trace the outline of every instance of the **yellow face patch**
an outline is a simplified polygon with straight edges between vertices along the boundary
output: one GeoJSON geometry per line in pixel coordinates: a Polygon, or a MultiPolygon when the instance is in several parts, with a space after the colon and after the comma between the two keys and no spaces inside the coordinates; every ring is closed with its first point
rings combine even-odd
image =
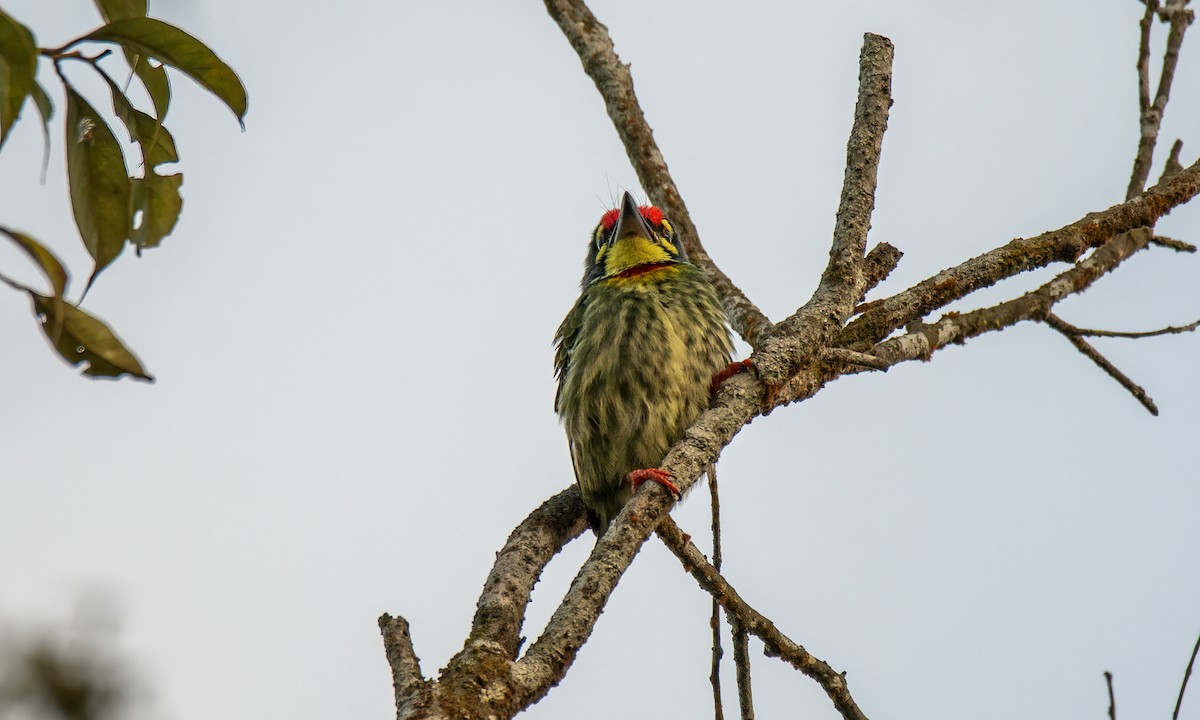
{"type": "Polygon", "coordinates": [[[606,277],[612,277],[637,266],[673,261],[673,257],[669,251],[657,243],[641,236],[629,236],[618,240],[608,247],[602,258],[604,265],[606,277]]]}

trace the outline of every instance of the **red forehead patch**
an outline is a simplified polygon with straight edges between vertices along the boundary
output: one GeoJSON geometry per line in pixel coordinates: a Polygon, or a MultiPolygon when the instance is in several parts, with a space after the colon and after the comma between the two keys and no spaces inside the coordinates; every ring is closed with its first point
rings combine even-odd
{"type": "MultiPolygon", "coordinates": [[[[639,209],[643,218],[653,226],[659,226],[664,218],[664,214],[662,210],[654,206],[640,206],[639,209]]],[[[600,221],[601,225],[607,230],[611,230],[615,225],[620,214],[620,209],[611,209],[604,214],[600,221]]]]}
{"type": "Polygon", "coordinates": [[[658,207],[652,206],[641,206],[640,209],[643,218],[653,226],[659,226],[663,220],[664,214],[658,207]]]}

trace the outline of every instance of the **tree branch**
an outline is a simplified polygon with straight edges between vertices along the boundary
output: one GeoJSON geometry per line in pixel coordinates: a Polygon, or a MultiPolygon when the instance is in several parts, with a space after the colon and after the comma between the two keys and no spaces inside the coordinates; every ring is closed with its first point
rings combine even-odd
{"type": "Polygon", "coordinates": [[[1194,331],[1200,327],[1200,320],[1183,326],[1170,326],[1153,331],[1133,332],[1122,332],[1079,328],[1053,316],[1054,320],[1062,325],[1068,333],[1078,336],[1138,339],[1173,334],[1180,334],[1194,331]]]}
{"type": "Polygon", "coordinates": [[[1180,252],[1193,253],[1197,252],[1196,246],[1186,242],[1162,236],[1156,235],[1152,240],[1153,244],[1180,252]]]}
{"type": "MultiPolygon", "coordinates": [[[[716,598],[712,598],[712,612],[710,621],[712,636],[712,656],[710,678],[713,694],[715,720],[723,720],[723,706],[720,679],[720,664],[724,654],[721,642],[720,606],[716,598]]],[[[710,498],[711,528],[713,543],[713,563],[719,572],[722,562],[719,491],[715,465],[707,469],[710,498]]]]}
{"type": "Polygon", "coordinates": [[[888,38],[867,33],[860,55],[859,89],[853,124],[847,146],[847,163],[828,264],[811,299],[792,316],[778,324],[760,351],[754,354],[754,362],[760,377],[772,388],[780,387],[803,365],[805,348],[824,347],[842,327],[863,295],[868,281],[864,256],[877,182],[878,166],[891,103],[891,78],[894,47],[888,38]]]}
{"type": "Polygon", "coordinates": [[[1146,10],[1141,23],[1141,35],[1138,60],[1140,123],[1140,134],[1138,148],[1126,196],[1127,200],[1141,194],[1149,175],[1154,151],[1170,91],[1185,31],[1194,18],[1194,13],[1185,7],[1189,0],[1167,0],[1166,7],[1160,10],[1158,0],[1146,0],[1146,10]],[[1169,20],[1170,28],[1157,90],[1153,103],[1149,103],[1149,43],[1151,18],[1156,12],[1165,20],[1169,20]]]}
{"type": "MultiPolygon", "coordinates": [[[[1044,319],[1057,299],[1086,287],[1150,241],[1150,227],[1163,215],[1200,192],[1200,162],[1134,199],[1037,238],[1018,240],[945,271],[902,293],[871,304],[861,318],[844,327],[857,302],[896,265],[900,252],[883,244],[864,256],[890,96],[892,45],[886,38],[867,34],[861,56],[859,96],[847,151],[847,169],[828,265],[811,300],[775,328],[709,259],[702,246],[636,100],[628,67],[618,60],[607,32],[580,0],[545,0],[548,12],[562,28],[600,92],[644,188],[677,222],[693,261],[711,274],[737,331],[755,346],[754,361],[760,377],[745,372],[722,384],[713,403],[667,454],[661,465],[685,493],[739,431],[755,417],[781,404],[811,397],[830,380],[854,370],[836,364],[878,359],[888,364],[928,355],[944,344],[1027,319],[1044,319]],[[979,288],[1026,270],[1058,261],[1076,261],[1087,249],[1101,248],[1035,292],[995,307],[947,317],[894,340],[883,341],[893,330],[979,288]]],[[[745,631],[763,640],[768,655],[779,656],[820,683],[844,718],[864,718],[839,674],[778,631],[770,621],[746,605],[666,516],[675,499],[657,484],[647,482],[633,496],[594,548],[540,637],[518,659],[524,615],[534,583],[554,554],[584,530],[584,512],[577,488],[566,489],[534,511],[509,537],[484,585],[468,640],[432,685],[422,677],[404,618],[380,618],[401,718],[509,717],[541,698],[563,678],[619,580],[651,532],[659,525],[665,543],[680,547],[686,565],[745,631]]]]}
{"type": "Polygon", "coordinates": [[[898,294],[876,302],[842,332],[836,345],[863,352],[880,342],[895,330],[973,292],[1025,271],[1046,266],[1053,262],[1073,262],[1089,249],[1100,246],[1114,236],[1141,227],[1152,227],[1161,217],[1200,192],[1200,161],[1134,199],[1091,214],[1069,225],[1031,238],[1020,238],[937,274],[898,294]]]}
{"type": "Polygon", "coordinates": [[[1069,326],[1051,313],[1046,318],[1047,323],[1070,341],[1076,349],[1090,359],[1101,369],[1126,389],[1155,417],[1159,414],[1158,408],[1142,387],[1134,382],[1105,357],[1093,346],[1085,341],[1077,334],[1072,333],[1069,326]]]}
{"type": "Polygon", "coordinates": [[[755,348],[772,326],[771,322],[715,264],[705,250],[681,195],[669,173],[667,165],[637,100],[629,67],[617,55],[607,29],[592,13],[582,0],[545,0],[546,8],[579,56],[586,74],[593,80],[642,185],[653,203],[663,208],[677,228],[691,262],[704,270],[722,298],[726,312],[735,331],[755,348]]]}
{"type": "Polygon", "coordinates": [[[865,279],[864,296],[860,298],[860,302],[866,294],[884,281],[897,266],[899,261],[903,257],[903,252],[886,242],[877,245],[868,253],[865,259],[864,270],[865,279]]]}
{"type": "Polygon", "coordinates": [[[586,516],[578,488],[572,486],[549,499],[527,517],[512,533],[498,554],[478,602],[472,628],[463,649],[453,657],[432,687],[421,678],[405,619],[385,616],[380,619],[388,660],[392,668],[398,718],[433,717],[457,718],[482,705],[498,717],[510,717],[524,705],[514,705],[511,674],[520,643],[520,632],[533,587],[545,566],[566,544],[586,530],[586,516]]]}
{"type": "Polygon", "coordinates": [[[843,674],[834,671],[828,664],[812,655],[802,646],[793,641],[776,628],[772,622],[744,601],[734,588],[720,575],[672,519],[667,518],[658,526],[657,535],[680,560],[685,568],[705,590],[718,600],[731,618],[736,617],[744,631],[754,635],[764,642],[766,655],[780,658],[820,684],[832,701],[835,707],[846,720],[867,720],[850,694],[843,674]]]}
{"type": "Polygon", "coordinates": [[[1053,305],[1068,295],[1080,292],[1149,243],[1150,230],[1142,228],[1118,236],[1087,258],[1035,290],[1019,297],[994,306],[965,313],[948,313],[934,324],[912,323],[907,334],[880,343],[871,348],[871,354],[891,364],[913,360],[928,360],[933,353],[951,343],[959,344],[972,337],[988,332],[1000,330],[1023,321],[1045,319],[1053,305]]]}
{"type": "Polygon", "coordinates": [[[748,645],[748,634],[740,621],[736,618],[730,617],[730,623],[731,627],[736,671],[736,682],[739,698],[740,720],[753,720],[754,716],[750,663],[748,645]]]}
{"type": "Polygon", "coordinates": [[[1180,709],[1189,679],[1192,673],[1193,667],[1198,653],[1200,653],[1200,637],[1198,637],[1183,678],[1175,707],[1172,716],[1172,720],[1178,720],[1180,709]]]}
{"type": "Polygon", "coordinates": [[[429,681],[423,677],[413,645],[408,622],[402,617],[394,617],[383,613],[378,622],[383,638],[386,657],[392,670],[395,703],[397,708],[397,717],[404,717],[418,712],[429,704],[432,692],[429,681]]]}
{"type": "Polygon", "coordinates": [[[1104,675],[1106,682],[1110,704],[1109,705],[1108,713],[1110,720],[1116,720],[1115,699],[1113,687],[1113,676],[1111,672],[1105,670],[1104,675]]]}

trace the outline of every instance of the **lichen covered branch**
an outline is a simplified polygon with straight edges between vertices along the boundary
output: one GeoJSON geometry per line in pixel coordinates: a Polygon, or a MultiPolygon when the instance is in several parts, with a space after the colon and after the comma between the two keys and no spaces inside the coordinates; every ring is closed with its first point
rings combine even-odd
{"type": "MultiPolygon", "coordinates": [[[[865,259],[866,243],[874,201],[882,143],[892,102],[891,91],[893,44],[885,37],[867,33],[864,38],[860,59],[859,89],[853,124],[847,145],[847,162],[828,264],[811,299],[790,317],[778,324],[753,359],[760,377],[773,389],[783,385],[803,366],[806,354],[811,360],[812,348],[825,347],[842,327],[863,295],[869,281],[865,259]]],[[[889,272],[888,253],[871,270],[876,274],[889,272]]]]}
{"type": "Polygon", "coordinates": [[[1089,249],[1100,246],[1118,234],[1142,227],[1151,227],[1163,216],[1200,193],[1200,161],[1138,197],[1100,212],[1092,213],[1069,225],[1031,238],[1019,238],[949,269],[943,271],[894,296],[875,302],[843,331],[835,345],[863,352],[880,342],[895,330],[977,290],[990,286],[1006,278],[1056,262],[1074,262],[1089,249]]]}

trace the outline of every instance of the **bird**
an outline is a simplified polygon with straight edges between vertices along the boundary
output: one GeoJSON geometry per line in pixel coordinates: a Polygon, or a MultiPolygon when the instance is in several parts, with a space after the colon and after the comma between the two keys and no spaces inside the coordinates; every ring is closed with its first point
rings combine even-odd
{"type": "Polygon", "coordinates": [[[639,205],[628,191],[624,193],[619,207],[605,211],[589,239],[580,295],[555,334],[555,368],[558,383],[554,406],[567,435],[572,463],[592,530],[601,537],[640,484],[650,479],[661,484],[679,498],[680,494],[669,473],[658,467],[669,449],[708,406],[713,380],[730,366],[733,348],[726,315],[717,293],[701,269],[689,262],[675,226],[656,205],[639,205]]]}

